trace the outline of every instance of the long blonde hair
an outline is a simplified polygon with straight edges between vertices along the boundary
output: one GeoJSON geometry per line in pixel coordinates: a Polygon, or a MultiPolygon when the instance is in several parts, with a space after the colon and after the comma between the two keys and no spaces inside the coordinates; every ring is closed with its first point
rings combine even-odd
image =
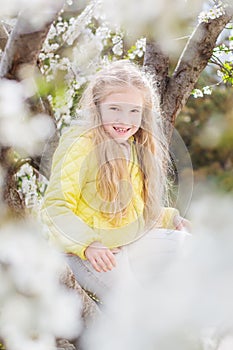
{"type": "Polygon", "coordinates": [[[142,94],[143,100],[142,122],[137,132],[133,135],[142,181],[142,191],[141,195],[144,202],[144,210],[143,214],[145,221],[145,227],[149,228],[154,225],[160,214],[162,207],[169,204],[168,187],[167,167],[171,164],[168,149],[167,141],[164,135],[163,128],[163,121],[159,111],[155,85],[151,76],[140,68],[135,64],[125,60],[121,60],[112,62],[98,72],[89,83],[83,94],[78,107],[83,111],[86,119],[89,123],[89,127],[92,127],[92,137],[94,145],[96,145],[96,154],[99,166],[98,173],[97,189],[101,194],[104,200],[101,209],[102,215],[106,217],[113,225],[120,225],[122,219],[127,213],[127,204],[124,198],[125,194],[125,188],[119,188],[119,183],[131,183],[130,175],[128,171],[126,159],[118,142],[113,139],[108,143],[110,137],[103,128],[99,106],[102,100],[108,95],[115,92],[120,89],[131,88],[135,88],[142,94]]]}

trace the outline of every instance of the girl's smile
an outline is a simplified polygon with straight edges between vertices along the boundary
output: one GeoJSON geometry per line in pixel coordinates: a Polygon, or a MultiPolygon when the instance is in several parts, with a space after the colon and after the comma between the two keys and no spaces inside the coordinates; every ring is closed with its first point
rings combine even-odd
{"type": "Polygon", "coordinates": [[[124,127],[120,126],[117,126],[113,125],[113,129],[118,133],[116,134],[123,135],[130,131],[131,129],[131,127],[127,128],[123,126],[124,127]]]}

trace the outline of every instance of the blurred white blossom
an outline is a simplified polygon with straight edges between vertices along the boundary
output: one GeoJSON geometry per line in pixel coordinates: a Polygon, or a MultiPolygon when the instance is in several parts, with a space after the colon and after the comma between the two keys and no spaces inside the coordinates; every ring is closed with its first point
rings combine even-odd
{"type": "Polygon", "coordinates": [[[192,93],[194,98],[203,97],[203,94],[201,90],[199,89],[194,89],[192,93]]]}
{"type": "Polygon", "coordinates": [[[25,108],[24,101],[27,96],[25,96],[25,91],[23,88],[22,84],[12,80],[3,79],[0,83],[0,109],[1,111],[0,118],[12,119],[16,119],[23,118],[25,114],[25,108]]]}
{"type": "MultiPolygon", "coordinates": [[[[233,330],[233,306],[232,302],[233,284],[232,278],[233,268],[233,258],[232,215],[233,199],[229,196],[222,197],[216,194],[206,193],[207,185],[203,183],[202,194],[198,193],[191,206],[190,213],[194,226],[193,236],[187,242],[180,257],[165,269],[160,269],[156,266],[145,265],[147,269],[141,270],[143,277],[148,276],[149,283],[140,284],[125,279],[119,289],[110,296],[103,309],[104,313],[100,320],[85,336],[85,345],[87,350],[92,349],[130,350],[152,349],[167,350],[194,350],[198,349],[207,350],[217,350],[217,345],[229,330],[233,330]]],[[[148,260],[147,254],[144,254],[143,260],[148,260]]],[[[130,267],[134,268],[132,260],[130,267]]],[[[139,272],[135,269],[135,276],[139,272]]]]}
{"type": "Polygon", "coordinates": [[[122,55],[123,51],[123,45],[122,41],[119,41],[118,43],[113,46],[112,50],[115,55],[120,56],[122,55]]]}
{"type": "Polygon", "coordinates": [[[211,95],[212,93],[212,87],[210,86],[206,86],[201,89],[195,89],[192,91],[192,95],[194,98],[203,97],[205,95],[211,95]]]}
{"type": "Polygon", "coordinates": [[[203,87],[203,93],[207,95],[211,95],[212,93],[212,88],[210,86],[207,86],[203,87]]]}
{"type": "Polygon", "coordinates": [[[137,40],[135,45],[135,49],[130,51],[129,55],[128,53],[129,58],[133,60],[136,56],[141,57],[144,55],[146,48],[146,38],[142,38],[137,40]]]}
{"type": "Polygon", "coordinates": [[[53,18],[55,12],[61,9],[63,4],[63,0],[59,0],[55,1],[51,0],[32,0],[29,2],[26,0],[14,0],[8,1],[0,0],[0,17],[4,18],[7,17],[12,17],[17,16],[20,12],[22,17],[26,18],[27,22],[25,23],[30,24],[30,29],[34,31],[35,30],[39,30],[42,26],[53,18]]]}
{"type": "Polygon", "coordinates": [[[202,7],[203,0],[189,1],[179,0],[175,1],[165,0],[159,0],[155,2],[152,0],[138,1],[140,0],[127,0],[129,1],[120,0],[116,1],[112,0],[101,0],[95,10],[105,15],[103,20],[113,31],[120,27],[126,31],[125,37],[131,42],[139,37],[147,35],[149,31],[149,37],[154,39],[167,49],[172,45],[172,49],[179,46],[177,41],[174,41],[174,38],[183,36],[188,34],[182,28],[182,23],[184,20],[191,21],[198,15],[202,7]]]}
{"type": "Polygon", "coordinates": [[[211,19],[219,18],[220,17],[225,14],[224,5],[222,1],[218,1],[220,2],[216,5],[215,5],[207,11],[202,11],[199,15],[198,17],[199,23],[203,22],[207,22],[211,19]]]}
{"type": "Polygon", "coordinates": [[[51,135],[54,131],[54,125],[50,117],[41,113],[30,118],[28,108],[26,104],[26,98],[28,98],[28,90],[25,86],[25,80],[20,83],[3,79],[0,83],[0,136],[2,145],[13,146],[16,148],[21,149],[27,154],[40,154],[41,150],[41,143],[51,135]]]}
{"type": "Polygon", "coordinates": [[[111,30],[105,25],[107,24],[102,24],[101,26],[97,28],[96,32],[96,36],[101,38],[103,40],[103,44],[106,45],[107,43],[107,39],[111,38],[111,30]]]}
{"type": "Polygon", "coordinates": [[[55,338],[60,337],[73,338],[79,334],[81,327],[80,314],[81,306],[81,302],[73,292],[67,290],[59,284],[60,275],[64,272],[65,262],[60,254],[47,244],[42,237],[40,232],[41,228],[29,221],[26,223],[9,224],[1,227],[0,238],[0,274],[1,278],[0,293],[0,335],[5,341],[7,348],[14,350],[22,349],[40,349],[51,348],[55,346],[55,338]]]}

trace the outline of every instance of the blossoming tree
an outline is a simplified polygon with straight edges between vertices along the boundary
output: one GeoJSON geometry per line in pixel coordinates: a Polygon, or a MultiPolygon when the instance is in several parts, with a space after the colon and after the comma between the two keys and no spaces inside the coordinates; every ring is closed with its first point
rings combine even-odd
{"type": "MultiPolygon", "coordinates": [[[[22,0],[3,6],[0,14],[3,19],[0,30],[1,36],[0,44],[2,52],[0,67],[1,80],[0,85],[0,159],[2,191],[1,211],[0,217],[4,223],[17,217],[28,217],[35,215],[49,179],[51,158],[62,131],[81,112],[77,110],[77,103],[87,82],[100,66],[111,60],[122,58],[136,61],[154,74],[161,112],[167,123],[166,133],[170,138],[175,120],[191,93],[195,96],[211,93],[211,88],[194,89],[201,73],[210,61],[218,65],[218,73],[223,81],[231,81],[232,65],[228,56],[221,61],[218,54],[231,54],[232,34],[226,34],[226,25],[231,32],[230,23],[233,13],[230,3],[197,1],[193,4],[179,0],[175,5],[168,1],[159,1],[153,13],[154,2],[150,0],[135,5],[134,1],[123,2],[105,1],[74,2],[34,0],[29,9],[22,0]],[[179,38],[172,37],[174,27],[179,38]],[[222,42],[217,42],[219,35],[223,35],[222,42]],[[204,10],[198,15],[204,5],[204,10]]],[[[73,280],[72,284],[65,276],[65,283],[78,290],[88,314],[98,312],[95,305],[73,280]]],[[[14,344],[9,343],[13,350],[17,348],[14,344]]],[[[2,269],[2,258],[0,250],[0,263],[2,269]]],[[[45,345],[52,344],[50,340],[45,345]]],[[[0,336],[7,336],[7,332],[0,336]]]]}

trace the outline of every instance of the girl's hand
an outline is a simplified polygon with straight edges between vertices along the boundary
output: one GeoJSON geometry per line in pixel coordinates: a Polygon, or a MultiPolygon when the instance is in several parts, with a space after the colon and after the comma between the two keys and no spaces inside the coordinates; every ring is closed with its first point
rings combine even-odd
{"type": "Polygon", "coordinates": [[[173,222],[175,226],[176,230],[185,231],[191,233],[192,229],[192,226],[190,221],[178,215],[175,215],[173,221],[173,222]]]}
{"type": "MultiPolygon", "coordinates": [[[[106,272],[116,266],[116,261],[113,253],[111,250],[104,246],[99,242],[93,242],[86,248],[85,253],[84,253],[87,259],[92,265],[94,269],[98,272],[102,271],[106,272]]],[[[118,248],[113,248],[116,249],[118,248]]]]}

